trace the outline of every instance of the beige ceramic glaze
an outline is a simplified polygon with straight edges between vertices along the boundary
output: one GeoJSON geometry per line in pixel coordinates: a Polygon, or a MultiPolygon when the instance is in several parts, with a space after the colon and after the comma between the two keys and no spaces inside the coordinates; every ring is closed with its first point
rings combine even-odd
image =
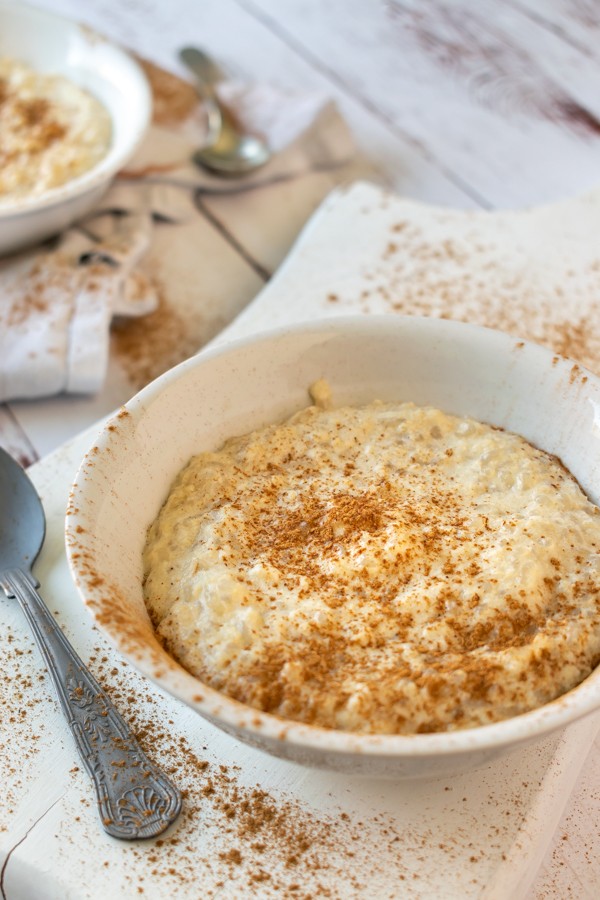
{"type": "Polygon", "coordinates": [[[154,637],[142,598],[142,550],[147,529],[165,499],[174,476],[195,452],[216,448],[227,438],[282,419],[309,403],[307,387],[321,377],[330,381],[335,404],[409,400],[507,428],[561,458],[594,502],[600,501],[600,380],[566,359],[498,332],[446,320],[372,316],[296,326],[204,352],[163,375],[134,398],[110,421],[84,460],[74,486],[67,516],[67,551],[75,583],[98,625],[124,656],[149,677],[228,733],[278,756],[305,764],[365,775],[397,778],[445,775],[479,766],[520,744],[541,738],[600,707],[600,671],[564,697],[532,712],[488,726],[449,733],[402,736],[356,735],[288,722],[244,706],[201,684],[167,656],[154,637]]]}
{"type": "Polygon", "coordinates": [[[149,86],[139,66],[124,52],[91,30],[61,17],[23,4],[0,0],[0,56],[15,59],[44,74],[59,74],[92,93],[109,112],[112,122],[112,143],[105,157],[87,172],[60,186],[28,199],[21,198],[0,208],[0,254],[8,253],[59,232],[90,210],[106,190],[114,176],[132,155],[146,132],[150,121],[152,104],[149,86]]]}

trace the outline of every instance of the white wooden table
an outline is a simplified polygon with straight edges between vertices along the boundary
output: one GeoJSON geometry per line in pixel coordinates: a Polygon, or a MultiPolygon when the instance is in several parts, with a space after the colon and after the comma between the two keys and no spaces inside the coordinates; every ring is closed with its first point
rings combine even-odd
{"type": "MultiPolygon", "coordinates": [[[[600,4],[593,0],[330,0],[174,0],[168,3],[151,0],[90,0],[84,5],[74,0],[38,0],[38,4],[84,21],[164,67],[180,72],[175,51],[189,42],[206,47],[237,74],[298,89],[319,88],[335,98],[363,153],[372,161],[390,186],[405,196],[451,207],[480,209],[525,207],[562,199],[600,184],[600,4]]],[[[600,745],[598,741],[578,782],[531,894],[535,898],[600,896],[600,745]]],[[[222,324],[248,303],[277,266],[296,235],[291,232],[270,243],[254,226],[252,208],[240,219],[230,198],[206,200],[205,224],[215,248],[214,272],[206,260],[202,266],[217,295],[229,300],[222,324]]],[[[0,406],[0,443],[26,464],[33,463],[126,398],[110,391],[100,398],[22,402],[0,406]]]]}

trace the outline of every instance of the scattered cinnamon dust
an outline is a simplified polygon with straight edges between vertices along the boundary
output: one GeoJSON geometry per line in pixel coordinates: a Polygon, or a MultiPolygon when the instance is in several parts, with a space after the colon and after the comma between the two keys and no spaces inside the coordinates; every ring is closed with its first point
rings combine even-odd
{"type": "Polygon", "coordinates": [[[153,120],[156,124],[166,126],[176,124],[186,120],[199,103],[198,93],[190,83],[143,58],[138,57],[138,61],[142,67],[149,81],[153,98],[153,120]]]}
{"type": "MultiPolygon", "coordinates": [[[[363,895],[370,873],[367,865],[355,863],[356,847],[362,836],[365,824],[341,810],[336,814],[317,814],[293,796],[280,792],[275,793],[245,782],[240,766],[212,762],[195,752],[189,740],[156,708],[152,694],[133,690],[124,664],[117,668],[98,648],[90,661],[102,682],[109,681],[111,698],[126,715],[143,747],[165,767],[184,794],[183,811],[176,825],[152,844],[130,844],[129,851],[135,860],[142,862],[145,875],[138,879],[137,888],[141,894],[160,882],[167,895],[216,897],[224,884],[234,884],[238,896],[321,899],[363,895]],[[200,896],[193,893],[199,873],[204,870],[211,874],[215,889],[204,883],[200,896]]],[[[392,823],[385,820],[379,828],[382,854],[398,839],[392,823]]],[[[401,859],[395,861],[400,877],[405,877],[401,859]]]]}
{"type": "Polygon", "coordinates": [[[112,348],[133,386],[138,390],[168,369],[194,354],[199,349],[195,329],[191,329],[189,321],[169,303],[164,290],[157,284],[159,302],[156,311],[140,318],[115,320],[112,325],[111,340],[112,348]]]}
{"type": "MultiPolygon", "coordinates": [[[[48,750],[52,737],[47,728],[46,697],[43,691],[38,690],[37,681],[46,681],[40,662],[39,671],[36,671],[35,649],[28,635],[11,626],[4,617],[1,641],[2,663],[0,670],[0,703],[2,707],[2,727],[0,731],[0,782],[2,786],[2,813],[0,817],[0,834],[6,830],[7,817],[15,813],[30,789],[26,779],[31,766],[35,768],[37,755],[48,750]],[[19,746],[18,757],[9,749],[9,742],[11,747],[19,746]]],[[[5,602],[17,604],[14,599],[5,602]]]]}
{"type": "MultiPolygon", "coordinates": [[[[394,254],[388,241],[382,244],[379,256],[363,270],[361,279],[366,285],[352,301],[353,310],[369,313],[385,312],[457,320],[492,328],[544,345],[558,354],[574,360],[600,374],[600,336],[593,300],[600,290],[600,258],[590,259],[575,271],[556,254],[552,271],[541,272],[539,260],[532,261],[530,270],[521,270],[505,260],[493,242],[487,243],[478,233],[477,219],[470,227],[466,221],[459,234],[452,214],[447,219],[441,214],[430,229],[408,219],[400,219],[390,226],[389,233],[394,236],[394,254]]],[[[340,307],[352,298],[339,295],[340,307]]]]}

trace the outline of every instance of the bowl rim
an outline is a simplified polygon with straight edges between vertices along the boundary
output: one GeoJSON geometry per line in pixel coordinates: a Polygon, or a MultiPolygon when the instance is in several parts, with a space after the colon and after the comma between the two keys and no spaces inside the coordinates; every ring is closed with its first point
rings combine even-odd
{"type": "MultiPolygon", "coordinates": [[[[83,40],[95,46],[102,46],[119,59],[120,64],[128,70],[128,82],[134,86],[139,98],[134,107],[135,115],[138,119],[133,136],[119,151],[111,144],[106,154],[90,169],[60,185],[48,189],[37,195],[21,197],[13,204],[9,203],[0,205],[0,222],[44,211],[79,197],[110,181],[139,147],[147,132],[152,117],[152,92],[148,81],[141,67],[132,54],[93,28],[67,16],[18,0],[0,0],[0,17],[15,12],[43,20],[51,20],[60,25],[67,31],[78,33],[83,40]]],[[[113,124],[114,120],[113,110],[103,102],[113,124]]],[[[92,65],[89,71],[98,71],[92,65]]]]}
{"type": "Polygon", "coordinates": [[[568,383],[573,385],[573,365],[577,366],[584,378],[585,385],[600,398],[600,377],[579,364],[531,341],[524,340],[495,329],[456,320],[388,314],[334,316],[311,322],[304,321],[257,332],[231,341],[220,341],[165,372],[131,398],[116,414],[108,419],[83,459],[71,488],[70,505],[77,512],[66,517],[66,536],[67,558],[75,586],[99,629],[120,654],[157,685],[219,725],[252,736],[307,749],[339,755],[355,755],[401,759],[418,756],[423,759],[456,756],[475,751],[494,750],[532,740],[538,740],[600,709],[600,665],[578,685],[554,700],[527,712],[493,723],[454,731],[410,734],[368,734],[329,729],[283,718],[248,706],[216,690],[193,676],[164,651],[166,663],[158,667],[147,652],[135,652],[118,630],[109,630],[97,615],[97,597],[87,581],[89,574],[79,570],[72,552],[81,548],[81,536],[77,531],[87,475],[86,463],[111,456],[104,452],[114,438],[115,424],[124,410],[135,420],[154,397],[198,367],[210,365],[213,360],[253,345],[267,344],[281,337],[310,332],[322,334],[331,331],[386,332],[414,327],[437,329],[449,337],[456,330],[497,347],[501,344],[507,349],[517,347],[538,357],[557,374],[563,372],[568,383]]]}

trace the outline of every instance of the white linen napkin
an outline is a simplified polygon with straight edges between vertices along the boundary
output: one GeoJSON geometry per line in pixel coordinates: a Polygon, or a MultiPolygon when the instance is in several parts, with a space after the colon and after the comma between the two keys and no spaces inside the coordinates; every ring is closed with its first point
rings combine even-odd
{"type": "Polygon", "coordinates": [[[109,232],[103,240],[97,241],[74,229],[67,232],[56,249],[29,252],[0,262],[0,400],[37,397],[62,392],[86,393],[95,391],[103,384],[108,358],[108,328],[113,315],[138,316],[156,309],[157,299],[153,284],[134,268],[149,246],[151,235],[150,215],[136,214],[115,219],[109,232]]]}
{"type": "MultiPolygon", "coordinates": [[[[102,387],[108,365],[110,324],[114,316],[142,316],[156,309],[158,298],[151,276],[143,272],[143,261],[152,239],[152,219],[178,225],[177,243],[183,247],[188,233],[191,255],[198,256],[191,220],[200,214],[190,199],[190,189],[206,195],[233,194],[299,178],[307,172],[341,168],[356,156],[353,138],[330,99],[318,94],[290,95],[274,87],[224,82],[218,89],[240,120],[255,132],[262,133],[276,154],[270,163],[252,175],[239,179],[221,179],[198,168],[191,162],[191,152],[206,140],[206,123],[200,100],[193,92],[190,108],[175,122],[158,115],[139,151],[104,197],[94,215],[69,230],[55,247],[44,246],[0,261],[0,401],[46,396],[60,392],[95,393],[102,387]]],[[[184,82],[151,66],[154,76],[151,80],[157,108],[161,107],[156,85],[156,74],[176,86],[184,82]]],[[[175,106],[167,100],[162,109],[175,106]]]]}

